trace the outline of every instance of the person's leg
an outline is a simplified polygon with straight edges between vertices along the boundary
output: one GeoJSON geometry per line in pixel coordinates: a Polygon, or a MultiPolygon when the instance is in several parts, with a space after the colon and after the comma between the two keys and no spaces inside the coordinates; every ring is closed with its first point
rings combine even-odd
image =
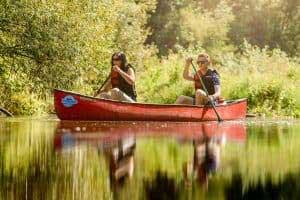
{"type": "Polygon", "coordinates": [[[175,104],[179,104],[192,105],[194,104],[194,98],[186,96],[180,95],[182,96],[179,96],[175,102],[175,104]]]}
{"type": "Polygon", "coordinates": [[[112,99],[111,95],[109,93],[105,92],[101,93],[100,93],[99,97],[105,99],[112,99]]]}
{"type": "Polygon", "coordinates": [[[195,104],[198,105],[205,105],[207,103],[207,99],[206,94],[203,90],[199,89],[196,90],[195,99],[195,104]]]}
{"type": "Polygon", "coordinates": [[[116,100],[129,102],[131,103],[135,103],[135,101],[133,100],[127,95],[119,89],[117,88],[115,88],[111,90],[111,93],[112,99],[116,100]]]}

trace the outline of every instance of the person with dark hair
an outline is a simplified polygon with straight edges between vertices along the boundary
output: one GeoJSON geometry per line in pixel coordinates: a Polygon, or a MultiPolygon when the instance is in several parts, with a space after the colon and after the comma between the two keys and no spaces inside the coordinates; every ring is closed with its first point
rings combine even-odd
{"type": "Polygon", "coordinates": [[[198,69],[198,73],[202,80],[204,84],[204,85],[208,92],[208,96],[206,96],[206,93],[199,79],[197,74],[195,73],[190,74],[189,72],[189,68],[192,63],[192,58],[190,57],[186,59],[185,67],[183,73],[183,78],[186,80],[193,81],[195,85],[195,97],[181,96],[176,100],[175,104],[201,105],[205,105],[209,103],[209,101],[211,101],[216,104],[219,100],[221,92],[220,81],[219,75],[217,71],[209,68],[211,65],[211,61],[209,55],[206,53],[200,53],[198,56],[197,61],[198,69]]]}
{"type": "Polygon", "coordinates": [[[133,69],[131,65],[127,63],[127,60],[125,54],[121,52],[117,52],[112,55],[111,60],[111,74],[110,79],[104,87],[103,86],[104,89],[99,92],[101,98],[131,102],[136,102],[136,97],[137,97],[135,89],[135,74],[133,69]]]}

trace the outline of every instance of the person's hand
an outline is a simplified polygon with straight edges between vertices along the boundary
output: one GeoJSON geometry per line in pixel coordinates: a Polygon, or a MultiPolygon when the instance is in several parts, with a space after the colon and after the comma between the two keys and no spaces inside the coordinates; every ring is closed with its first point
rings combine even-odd
{"type": "Polygon", "coordinates": [[[119,72],[120,72],[121,69],[116,65],[114,65],[113,68],[114,71],[119,72]]]}
{"type": "Polygon", "coordinates": [[[193,58],[191,57],[187,57],[189,58],[186,58],[185,62],[186,60],[186,66],[190,66],[188,65],[192,64],[192,62],[193,58]]]}
{"type": "Polygon", "coordinates": [[[208,101],[213,102],[214,98],[213,95],[210,95],[206,98],[208,98],[208,101]]]}

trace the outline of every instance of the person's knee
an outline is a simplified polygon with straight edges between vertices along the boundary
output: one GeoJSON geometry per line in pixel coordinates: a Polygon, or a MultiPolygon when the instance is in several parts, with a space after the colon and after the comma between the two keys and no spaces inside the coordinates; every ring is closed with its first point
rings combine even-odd
{"type": "Polygon", "coordinates": [[[196,92],[196,97],[202,97],[206,96],[205,92],[203,90],[199,89],[197,89],[196,92]]]}
{"type": "Polygon", "coordinates": [[[120,89],[116,88],[114,88],[111,90],[111,94],[113,98],[118,98],[119,97],[121,92],[120,89]]]}
{"type": "Polygon", "coordinates": [[[111,93],[116,93],[114,94],[120,93],[120,89],[118,88],[113,88],[111,91],[111,93]]]}
{"type": "Polygon", "coordinates": [[[178,97],[176,101],[176,103],[183,103],[185,101],[186,97],[182,95],[178,97]]]}
{"type": "Polygon", "coordinates": [[[193,103],[193,98],[186,96],[181,95],[181,96],[178,97],[175,103],[178,104],[192,105],[193,103]]]}
{"type": "Polygon", "coordinates": [[[100,98],[107,99],[111,99],[111,96],[107,93],[100,93],[99,96],[100,98]]]}
{"type": "Polygon", "coordinates": [[[129,102],[134,103],[135,101],[125,93],[119,89],[117,88],[115,88],[111,90],[111,94],[113,99],[116,100],[129,102]]]}
{"type": "Polygon", "coordinates": [[[182,95],[178,97],[179,102],[180,101],[183,101],[185,98],[186,97],[182,95]]]}

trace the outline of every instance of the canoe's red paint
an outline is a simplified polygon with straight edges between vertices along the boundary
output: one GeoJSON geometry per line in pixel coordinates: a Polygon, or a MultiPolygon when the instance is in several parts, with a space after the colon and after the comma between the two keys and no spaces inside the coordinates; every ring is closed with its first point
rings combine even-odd
{"type": "MultiPolygon", "coordinates": [[[[133,103],[121,102],[90,97],[75,93],[61,90],[54,90],[54,99],[55,109],[58,117],[62,120],[98,121],[217,121],[216,115],[211,107],[197,106],[175,105],[146,104],[140,103],[133,103]],[[66,107],[62,102],[63,98],[69,95],[78,102],[70,107],[66,107]]],[[[247,103],[247,99],[240,99],[224,105],[217,105],[216,108],[223,120],[229,120],[242,119],[246,117],[247,103]]]]}

